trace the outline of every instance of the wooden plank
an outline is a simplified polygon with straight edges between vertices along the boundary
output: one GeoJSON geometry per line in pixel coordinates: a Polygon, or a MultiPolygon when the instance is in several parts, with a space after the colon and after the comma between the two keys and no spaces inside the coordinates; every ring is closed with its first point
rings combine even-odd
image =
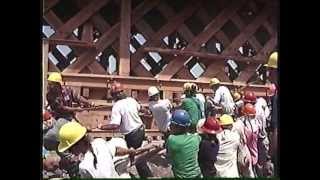
{"type": "MultiPolygon", "coordinates": [[[[203,43],[206,43],[214,34],[220,30],[220,29],[228,20],[241,6],[245,1],[244,0],[240,0],[234,2],[228,7],[223,10],[205,27],[203,32],[202,32],[198,35],[194,39],[184,50],[193,50],[195,51],[199,49],[203,43]]],[[[183,66],[184,62],[187,58],[183,57],[178,57],[171,61],[170,61],[166,68],[161,72],[160,71],[159,77],[162,78],[168,79],[172,78],[173,75],[178,72],[181,67],[183,66]]]]}
{"type": "Polygon", "coordinates": [[[100,74],[105,74],[107,73],[105,69],[96,61],[96,60],[91,63],[91,64],[87,66],[89,70],[91,73],[100,74]]]}
{"type": "Polygon", "coordinates": [[[224,53],[231,53],[231,51],[237,51],[237,50],[245,41],[245,40],[249,39],[249,37],[253,35],[256,31],[264,22],[270,15],[271,10],[269,6],[266,6],[256,18],[245,28],[241,31],[241,32],[225,50],[224,53]]]}
{"type": "Polygon", "coordinates": [[[42,88],[42,101],[42,107],[45,107],[46,105],[46,97],[45,99],[47,92],[47,80],[48,64],[48,58],[49,48],[49,44],[46,40],[42,41],[42,71],[43,75],[42,88]]]}
{"type": "Polygon", "coordinates": [[[74,30],[75,29],[84,23],[94,14],[100,10],[103,6],[107,4],[110,0],[92,0],[88,5],[83,8],[74,16],[69,20],[62,26],[58,29],[56,33],[53,37],[56,38],[65,38],[69,36],[74,30]]]}
{"type": "Polygon", "coordinates": [[[44,14],[58,3],[60,0],[44,0],[43,3],[43,14],[44,14]]]}
{"type": "Polygon", "coordinates": [[[61,45],[61,44],[70,46],[79,47],[91,48],[95,48],[94,44],[92,43],[91,43],[84,41],[75,40],[61,39],[49,38],[46,40],[48,40],[50,45],[61,45]]]}
{"type": "Polygon", "coordinates": [[[189,70],[186,66],[184,66],[175,74],[174,78],[181,79],[195,79],[189,70]]]}
{"type": "Polygon", "coordinates": [[[160,53],[173,55],[184,56],[190,57],[191,56],[203,58],[207,59],[211,59],[223,61],[226,59],[234,59],[234,61],[241,62],[245,62],[251,64],[260,64],[265,62],[265,60],[261,59],[259,60],[254,57],[249,58],[249,57],[236,56],[232,55],[217,54],[202,52],[193,51],[183,50],[170,49],[166,48],[167,49],[162,48],[152,47],[147,47],[142,49],[147,52],[158,52],[160,53]]]}
{"type": "Polygon", "coordinates": [[[163,99],[169,99],[171,103],[173,100],[173,91],[164,91],[163,94],[163,99]]]}
{"type": "Polygon", "coordinates": [[[89,42],[89,43],[93,42],[93,23],[92,25],[91,21],[88,22],[84,24],[82,33],[81,40],[86,41],[84,42],[89,42]]]}
{"type": "MultiPolygon", "coordinates": [[[[204,88],[204,92],[211,92],[211,89],[209,87],[209,81],[205,80],[206,81],[193,80],[171,79],[172,80],[161,79],[146,77],[122,76],[118,75],[105,75],[89,74],[67,73],[62,73],[63,78],[66,83],[66,85],[75,86],[102,88],[106,88],[106,82],[116,81],[122,83],[126,89],[145,90],[152,86],[156,86],[160,87],[160,90],[164,90],[177,92],[181,92],[184,82],[193,82],[204,88]]],[[[227,86],[231,87],[236,86],[243,87],[245,86],[252,89],[256,91],[264,91],[267,86],[261,85],[248,85],[244,83],[235,83],[221,82],[221,84],[227,86]]]]}
{"type": "MultiPolygon", "coordinates": [[[[153,35],[151,40],[147,41],[142,47],[146,47],[151,45],[156,46],[160,46],[158,45],[162,44],[160,39],[174,32],[180,25],[184,23],[184,21],[192,15],[197,9],[200,5],[200,4],[197,0],[195,4],[192,3],[178,14],[171,19],[170,20],[167,24],[162,27],[161,28],[157,33],[153,35]]],[[[133,55],[131,59],[132,59],[131,65],[131,69],[134,69],[135,67],[139,62],[145,55],[141,47],[133,55]]]]}
{"type": "MultiPolygon", "coordinates": [[[[44,16],[44,18],[55,30],[59,28],[63,25],[63,23],[55,14],[52,10],[48,11],[44,16]]],[[[73,34],[66,39],[74,40],[78,40],[78,38],[73,34]]],[[[79,55],[82,51],[76,48],[73,48],[74,51],[76,55],[79,55]]],[[[51,47],[50,45],[49,49],[51,47]]]]}
{"type": "MultiPolygon", "coordinates": [[[[245,41],[245,40],[249,39],[252,35],[268,17],[270,12],[270,7],[266,6],[262,11],[253,21],[253,22],[243,29],[241,32],[232,42],[222,53],[222,55],[229,54],[229,55],[236,54],[238,50],[238,49],[245,41]]],[[[207,77],[213,77],[213,73],[210,70],[215,68],[216,65],[213,63],[207,67],[208,70],[202,75],[203,76],[197,79],[202,80],[209,78],[207,77]]],[[[256,58],[260,58],[258,57],[253,57],[256,58]]]]}
{"type": "Polygon", "coordinates": [[[129,48],[131,35],[131,0],[121,0],[121,21],[120,36],[120,40],[119,67],[119,75],[129,75],[130,73],[130,52],[129,48]]]}
{"type": "MultiPolygon", "coordinates": [[[[97,52],[92,51],[84,54],[79,57],[78,61],[77,61],[69,66],[63,71],[66,72],[72,72],[74,73],[79,72],[85,67],[93,61],[95,56],[98,52],[103,50],[112,44],[117,37],[118,39],[120,32],[119,34],[120,28],[120,23],[118,23],[113,26],[99,38],[99,40],[95,43],[97,50],[97,52]]],[[[157,5],[160,1],[161,0],[148,0],[150,1],[145,1],[138,5],[135,9],[132,14],[132,19],[131,26],[135,23],[140,19],[150,10],[157,5]]]]}

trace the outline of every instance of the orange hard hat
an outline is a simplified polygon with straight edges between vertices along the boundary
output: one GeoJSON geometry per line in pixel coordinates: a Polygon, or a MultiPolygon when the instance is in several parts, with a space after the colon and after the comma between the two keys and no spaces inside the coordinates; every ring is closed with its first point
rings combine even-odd
{"type": "Polygon", "coordinates": [[[242,109],[242,113],[245,115],[251,115],[253,116],[257,113],[256,112],[254,105],[250,104],[252,103],[249,103],[245,104],[245,105],[242,109]]]}

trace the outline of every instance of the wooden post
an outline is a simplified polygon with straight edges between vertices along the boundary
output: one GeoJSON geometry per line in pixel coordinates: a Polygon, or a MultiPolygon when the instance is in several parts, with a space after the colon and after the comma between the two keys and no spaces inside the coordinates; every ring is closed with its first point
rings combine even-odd
{"type": "Polygon", "coordinates": [[[46,103],[45,104],[46,100],[47,86],[47,79],[48,63],[48,57],[49,49],[49,45],[48,41],[44,40],[43,39],[42,46],[42,63],[43,77],[43,81],[42,85],[43,83],[42,89],[43,87],[42,91],[43,95],[42,96],[43,100],[42,102],[42,106],[45,107],[46,103]]]}
{"type": "Polygon", "coordinates": [[[121,3],[121,20],[120,39],[120,52],[119,75],[129,75],[130,71],[130,53],[129,48],[131,32],[131,0],[122,0],[121,3]]]}

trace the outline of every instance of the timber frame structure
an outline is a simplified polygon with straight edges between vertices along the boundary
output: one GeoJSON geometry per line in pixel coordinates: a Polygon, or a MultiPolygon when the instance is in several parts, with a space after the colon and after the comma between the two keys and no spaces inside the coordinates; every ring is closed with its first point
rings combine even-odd
{"type": "MultiPolygon", "coordinates": [[[[254,91],[260,96],[264,96],[266,90],[264,83],[247,85],[246,83],[266,61],[271,52],[277,49],[278,33],[278,19],[279,1],[274,0],[137,0],[43,0],[43,24],[48,26],[55,32],[43,39],[43,93],[46,94],[46,78],[50,72],[61,72],[66,85],[71,86],[82,95],[99,104],[110,104],[107,92],[108,85],[115,80],[123,83],[127,93],[136,98],[145,106],[148,100],[147,95],[148,86],[156,86],[160,88],[163,97],[172,100],[180,96],[182,92],[182,86],[184,82],[195,81],[206,95],[211,93],[208,84],[210,78],[217,77],[228,87],[243,87],[254,91]],[[57,45],[65,45],[70,49],[71,53],[65,56],[58,52],[57,45]],[[226,62],[233,59],[233,64],[236,64],[236,76],[230,77],[231,65],[226,62]],[[114,58],[116,67],[110,70],[110,56],[114,58]],[[195,65],[201,72],[194,76],[195,65]],[[54,63],[50,59],[54,55],[58,62],[54,63]]],[[[110,111],[83,112],[83,115],[90,119],[88,125],[92,129],[98,126],[97,123],[107,123],[102,119],[108,119],[110,111]]],[[[151,124],[149,128],[155,128],[151,124]]]]}

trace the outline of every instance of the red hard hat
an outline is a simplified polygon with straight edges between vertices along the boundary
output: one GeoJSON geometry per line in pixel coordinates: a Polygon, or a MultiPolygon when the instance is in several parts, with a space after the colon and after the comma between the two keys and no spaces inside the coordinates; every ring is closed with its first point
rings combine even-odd
{"type": "Polygon", "coordinates": [[[201,133],[216,134],[222,131],[222,129],[217,119],[213,117],[208,117],[205,121],[202,126],[200,126],[198,130],[200,134],[201,133]]]}
{"type": "Polygon", "coordinates": [[[244,95],[244,100],[243,98],[244,102],[248,103],[252,103],[256,102],[256,98],[257,99],[255,94],[253,93],[255,92],[250,91],[246,91],[244,95]]]}
{"type": "Polygon", "coordinates": [[[113,82],[111,85],[111,93],[114,93],[123,91],[123,87],[121,83],[117,82],[113,82]]]}
{"type": "Polygon", "coordinates": [[[47,121],[47,120],[51,119],[51,115],[48,111],[44,111],[43,114],[43,121],[47,121]]]}
{"type": "Polygon", "coordinates": [[[250,104],[252,103],[249,103],[245,104],[245,105],[242,109],[242,113],[245,115],[251,115],[253,116],[257,113],[256,112],[254,105],[250,104]]]}

